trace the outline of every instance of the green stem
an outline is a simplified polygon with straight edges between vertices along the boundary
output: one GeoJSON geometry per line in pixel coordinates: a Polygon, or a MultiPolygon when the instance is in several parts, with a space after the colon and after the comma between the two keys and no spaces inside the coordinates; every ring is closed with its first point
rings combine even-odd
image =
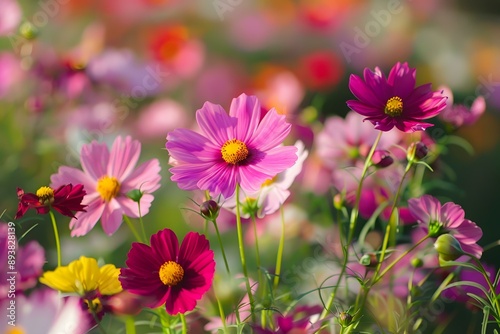
{"type": "Polygon", "coordinates": [[[245,252],[242,231],[240,209],[239,197],[240,187],[238,183],[236,186],[236,212],[237,234],[238,242],[243,274],[245,278],[245,283],[251,309],[252,322],[255,322],[254,299],[251,289],[246,262],[245,252]]]}
{"type": "Polygon", "coordinates": [[[162,326],[162,332],[165,334],[170,334],[172,333],[169,316],[166,313],[161,307],[157,308],[155,310],[159,318],[160,322],[162,326]]]}
{"type": "Polygon", "coordinates": [[[251,217],[253,227],[255,243],[256,257],[256,261],[258,276],[258,282],[263,282],[262,277],[262,271],[261,266],[260,255],[258,237],[256,222],[256,218],[254,214],[251,217]]]}
{"type": "Polygon", "coordinates": [[[188,329],[185,315],[182,313],[179,315],[181,320],[182,326],[182,334],[187,334],[187,329],[188,329]]]}
{"type": "Polygon", "coordinates": [[[494,297],[495,305],[497,313],[497,315],[500,315],[500,304],[499,299],[496,295],[496,291],[491,281],[489,276],[481,262],[471,254],[466,254],[471,257],[473,261],[477,264],[478,268],[485,279],[487,283],[491,293],[494,297]]]}
{"type": "Polygon", "coordinates": [[[126,334],[136,334],[135,322],[134,317],[130,316],[126,316],[125,319],[125,324],[126,334]]]}
{"type": "Polygon", "coordinates": [[[143,239],[146,243],[148,239],[148,238],[146,234],[141,211],[140,202],[138,202],[139,221],[139,225],[140,223],[143,239]]]}
{"type": "MultiPolygon", "coordinates": [[[[226,317],[221,303],[219,298],[218,298],[214,288],[213,290],[217,303],[221,320],[223,325],[224,333],[227,333],[226,317]]],[[[238,321],[239,317],[239,315],[237,318],[238,321]]]]}
{"type": "Polygon", "coordinates": [[[285,227],[284,214],[284,210],[282,206],[280,207],[281,225],[281,234],[279,243],[277,256],[276,261],[276,265],[274,281],[274,289],[278,289],[277,288],[279,284],[281,270],[283,254],[285,237],[285,227]]]}
{"type": "Polygon", "coordinates": [[[57,259],[57,266],[60,267],[62,262],[61,259],[61,248],[59,235],[57,226],[56,222],[55,217],[52,211],[49,211],[49,213],[51,220],[54,232],[55,241],[56,245],[57,259]]]}
{"type": "Polygon", "coordinates": [[[230,271],[224,248],[222,240],[220,234],[217,224],[216,219],[214,219],[213,222],[218,240],[223,258],[227,273],[230,274],[230,271]]]}
{"type": "Polygon", "coordinates": [[[373,144],[371,148],[367,157],[366,157],[361,176],[359,182],[356,193],[355,202],[354,206],[351,212],[350,220],[349,233],[347,243],[349,245],[353,239],[359,211],[360,198],[364,180],[365,180],[368,169],[371,165],[371,160],[382,135],[383,131],[380,131],[373,144]]]}
{"type": "Polygon", "coordinates": [[[350,217],[349,229],[348,236],[346,244],[344,248],[344,259],[341,271],[338,277],[337,283],[334,288],[321,315],[320,314],[320,319],[325,318],[333,304],[335,297],[337,291],[340,284],[342,278],[345,273],[349,257],[349,246],[353,239],[359,213],[359,207],[363,183],[366,177],[368,169],[371,165],[371,160],[381,138],[383,132],[380,130],[365,160],[362,172],[360,178],[356,193],[355,201],[350,217]]]}
{"type": "MultiPolygon", "coordinates": [[[[124,215],[123,218],[126,223],[129,227],[135,237],[138,242],[145,243],[145,241],[143,241],[141,237],[137,231],[133,224],[129,218],[130,217],[128,217],[124,215]]],[[[147,240],[146,238],[145,240],[147,240]]]]}

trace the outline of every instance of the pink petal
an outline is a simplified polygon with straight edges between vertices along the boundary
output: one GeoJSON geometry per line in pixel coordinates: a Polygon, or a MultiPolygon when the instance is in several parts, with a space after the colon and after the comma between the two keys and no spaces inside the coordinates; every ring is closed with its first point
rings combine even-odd
{"type": "Polygon", "coordinates": [[[134,189],[138,189],[146,193],[152,193],[160,187],[160,183],[161,177],[159,173],[161,169],[158,159],[152,159],[142,164],[126,177],[121,183],[121,192],[126,193],[134,189]]]}
{"type": "Polygon", "coordinates": [[[411,94],[415,86],[416,69],[412,68],[409,68],[407,63],[402,64],[398,63],[391,69],[387,80],[388,84],[392,86],[394,94],[404,99],[411,94]]]}
{"type": "Polygon", "coordinates": [[[61,166],[56,174],[51,175],[51,187],[54,189],[66,184],[70,184],[70,183],[74,185],[78,184],[82,184],[88,195],[96,191],[96,180],[92,179],[88,174],[86,174],[80,170],[75,168],[65,166],[61,166]]]}
{"type": "Polygon", "coordinates": [[[197,122],[204,135],[211,141],[221,147],[222,147],[227,140],[234,139],[236,135],[235,128],[237,125],[237,119],[229,116],[221,106],[213,104],[209,102],[206,102],[201,109],[197,110],[196,115],[197,122]]]}
{"type": "Polygon", "coordinates": [[[349,78],[349,88],[355,97],[361,101],[366,104],[374,104],[372,103],[383,104],[387,102],[382,100],[381,101],[380,96],[374,94],[370,87],[357,75],[351,75],[349,78]]]}
{"type": "Polygon", "coordinates": [[[383,107],[377,108],[372,105],[369,105],[357,100],[350,100],[348,101],[347,102],[347,106],[351,109],[360,114],[364,116],[371,117],[382,117],[384,116],[383,111],[383,107]]]}
{"type": "Polygon", "coordinates": [[[186,163],[195,163],[211,161],[218,156],[220,157],[220,150],[221,146],[217,146],[208,139],[201,135],[193,131],[186,129],[176,129],[168,134],[167,139],[166,147],[169,152],[169,154],[179,162],[186,163]]]}
{"type": "Polygon", "coordinates": [[[115,233],[120,226],[122,222],[123,218],[123,211],[118,202],[114,199],[105,204],[101,219],[101,224],[104,232],[110,236],[115,233]]]}
{"type": "Polygon", "coordinates": [[[107,175],[107,164],[109,160],[109,151],[105,143],[98,143],[94,141],[91,143],[83,146],[81,152],[81,162],[83,171],[96,181],[103,176],[107,175]]]}
{"type": "Polygon", "coordinates": [[[264,117],[253,135],[247,145],[252,148],[255,148],[261,151],[265,151],[280,145],[288,135],[291,129],[291,124],[286,122],[284,115],[280,115],[272,108],[264,117]]]}
{"type": "Polygon", "coordinates": [[[179,264],[184,268],[191,267],[192,263],[195,262],[200,255],[209,249],[209,243],[205,236],[199,234],[194,232],[187,233],[182,242],[179,252],[179,264]]]}
{"type": "Polygon", "coordinates": [[[166,310],[170,315],[175,315],[179,313],[184,313],[193,310],[196,306],[197,296],[193,296],[189,290],[183,289],[180,290],[176,289],[170,289],[170,295],[165,304],[166,310]]]}
{"type": "Polygon", "coordinates": [[[203,172],[203,177],[198,181],[197,185],[199,189],[204,190],[209,190],[214,197],[222,194],[226,199],[234,194],[236,187],[236,183],[240,183],[239,176],[237,172],[239,166],[230,166],[224,163],[219,164],[215,164],[211,166],[203,172]]]}
{"type": "Polygon", "coordinates": [[[186,164],[174,167],[169,170],[173,175],[171,176],[171,180],[178,183],[177,184],[179,188],[185,190],[194,190],[198,189],[203,190],[208,190],[208,188],[201,188],[202,185],[199,184],[200,180],[206,176],[209,169],[214,167],[214,163],[205,163],[203,164],[186,164]]]}
{"type": "Polygon", "coordinates": [[[449,229],[457,228],[461,225],[465,218],[465,213],[462,208],[462,207],[456,204],[451,202],[447,202],[442,206],[441,211],[441,215],[440,220],[444,223],[446,223],[445,227],[449,229]]]}
{"type": "Polygon", "coordinates": [[[246,94],[242,94],[238,97],[233,99],[230,108],[229,115],[237,118],[238,121],[235,134],[237,138],[245,143],[249,142],[257,128],[260,120],[261,108],[260,104],[256,96],[247,96],[246,94]]]}
{"type": "Polygon", "coordinates": [[[125,196],[116,197],[115,199],[119,204],[123,211],[123,214],[128,217],[135,218],[143,217],[148,214],[151,204],[154,199],[154,196],[150,194],[143,194],[140,201],[140,213],[139,210],[139,204],[136,202],[125,196]]]}
{"type": "Polygon", "coordinates": [[[119,135],[115,140],[111,149],[109,161],[107,167],[107,175],[116,177],[121,183],[132,172],[139,158],[141,150],[141,145],[139,141],[133,139],[129,136],[127,136],[124,141],[119,135]]]}
{"type": "Polygon", "coordinates": [[[105,207],[105,203],[100,199],[98,199],[88,204],[88,207],[86,207],[87,212],[78,212],[75,214],[75,218],[71,219],[70,224],[71,236],[82,236],[87,234],[95,225],[99,219],[102,215],[105,207]]]}

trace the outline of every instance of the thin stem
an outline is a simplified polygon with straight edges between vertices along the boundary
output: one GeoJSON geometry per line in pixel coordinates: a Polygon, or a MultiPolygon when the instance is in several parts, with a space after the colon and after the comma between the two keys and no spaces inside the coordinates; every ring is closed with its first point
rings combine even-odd
{"type": "MultiPolygon", "coordinates": [[[[223,325],[224,333],[227,333],[226,317],[221,303],[219,298],[218,298],[214,288],[213,290],[217,303],[221,320],[223,325]]],[[[239,317],[236,318],[239,319],[239,317]]]]}
{"type": "Polygon", "coordinates": [[[258,274],[258,282],[263,282],[262,277],[262,271],[261,266],[260,255],[258,237],[255,214],[254,216],[253,214],[251,217],[253,227],[255,243],[256,257],[256,262],[258,274]]]}
{"type": "Polygon", "coordinates": [[[214,219],[213,222],[218,240],[218,241],[220,245],[221,251],[226,269],[227,273],[230,274],[230,271],[224,248],[222,240],[220,234],[217,224],[216,219],[214,219]]]}
{"type": "Polygon", "coordinates": [[[342,278],[345,273],[349,257],[349,246],[353,239],[359,213],[359,207],[363,183],[366,177],[368,169],[371,165],[371,161],[376,148],[381,138],[383,132],[381,130],[377,136],[365,160],[362,172],[360,178],[358,186],[356,192],[355,203],[352,209],[350,217],[349,229],[347,241],[345,246],[343,247],[344,251],[344,259],[341,271],[338,277],[337,283],[334,288],[320,317],[320,319],[325,318],[333,304],[337,290],[342,278]]]}
{"type": "Polygon", "coordinates": [[[62,262],[61,259],[61,248],[59,235],[57,226],[56,222],[55,217],[52,211],[49,211],[49,213],[51,220],[54,232],[55,241],[56,245],[57,259],[57,266],[60,267],[62,262]]]}
{"type": "Polygon", "coordinates": [[[278,289],[277,288],[279,284],[281,270],[283,254],[285,237],[285,226],[284,215],[284,211],[283,207],[280,207],[281,225],[281,234],[278,249],[277,257],[276,261],[276,265],[274,281],[274,289],[278,289]]]}
{"type": "Polygon", "coordinates": [[[140,223],[143,239],[146,242],[148,239],[145,230],[144,224],[143,222],[143,218],[141,212],[140,202],[138,202],[138,206],[139,220],[139,225],[140,223]]]}
{"type": "Polygon", "coordinates": [[[353,238],[358,216],[359,212],[359,208],[361,193],[363,185],[364,180],[366,177],[367,171],[371,164],[371,160],[382,135],[383,131],[380,131],[373,144],[371,148],[367,157],[366,157],[361,176],[359,182],[356,193],[355,203],[353,208],[351,212],[350,220],[349,233],[347,241],[347,244],[350,244],[353,238]]]}
{"type": "Polygon", "coordinates": [[[481,273],[484,277],[487,283],[491,293],[495,296],[494,298],[496,310],[498,315],[500,315],[500,305],[499,298],[496,297],[496,291],[491,281],[489,276],[481,262],[471,254],[466,254],[470,256],[477,265],[481,273]]]}
{"type": "Polygon", "coordinates": [[[180,316],[180,318],[182,325],[182,334],[187,334],[187,329],[188,329],[185,315],[182,313],[178,316],[180,316]]]}
{"type": "Polygon", "coordinates": [[[255,322],[254,302],[254,298],[251,289],[246,262],[245,251],[244,247],[242,231],[240,210],[239,197],[240,187],[238,183],[236,186],[236,213],[237,231],[237,235],[240,255],[243,273],[245,278],[245,283],[249,300],[251,311],[252,321],[255,322]]]}
{"type": "Polygon", "coordinates": [[[136,334],[136,331],[134,317],[130,316],[126,316],[125,319],[125,326],[126,334],[136,334]]]}
{"type": "MultiPolygon", "coordinates": [[[[144,242],[139,234],[131,221],[128,217],[124,215],[123,218],[126,223],[127,224],[134,235],[137,241],[144,243],[144,242]]],[[[145,240],[147,240],[146,238],[145,240]]]]}
{"type": "Polygon", "coordinates": [[[162,326],[162,332],[165,334],[171,334],[172,332],[170,324],[170,321],[169,317],[164,310],[160,307],[158,308],[156,308],[155,311],[157,314],[160,320],[160,322],[162,326]]]}

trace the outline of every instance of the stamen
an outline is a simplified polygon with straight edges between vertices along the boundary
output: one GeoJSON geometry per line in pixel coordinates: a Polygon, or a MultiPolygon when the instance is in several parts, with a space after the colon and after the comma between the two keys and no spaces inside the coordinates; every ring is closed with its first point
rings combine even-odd
{"type": "Polygon", "coordinates": [[[54,190],[51,188],[47,186],[43,186],[36,191],[36,195],[39,199],[40,203],[45,204],[49,204],[53,202],[54,198],[54,190]]]}
{"type": "Polygon", "coordinates": [[[160,268],[159,273],[159,277],[163,284],[169,286],[174,286],[181,282],[183,278],[184,274],[184,270],[181,265],[173,261],[166,261],[160,268]]]}
{"type": "Polygon", "coordinates": [[[97,183],[97,190],[101,196],[101,198],[108,202],[113,198],[115,198],[118,194],[120,190],[120,184],[116,178],[112,177],[104,176],[99,179],[97,183]]]}
{"type": "Polygon", "coordinates": [[[401,98],[397,96],[396,96],[389,99],[386,104],[384,111],[385,114],[392,117],[396,117],[401,115],[403,111],[403,102],[401,98]]]}
{"type": "Polygon", "coordinates": [[[225,142],[221,149],[222,158],[226,162],[232,164],[236,164],[245,160],[248,156],[249,152],[247,146],[241,141],[236,139],[232,139],[225,142]]]}

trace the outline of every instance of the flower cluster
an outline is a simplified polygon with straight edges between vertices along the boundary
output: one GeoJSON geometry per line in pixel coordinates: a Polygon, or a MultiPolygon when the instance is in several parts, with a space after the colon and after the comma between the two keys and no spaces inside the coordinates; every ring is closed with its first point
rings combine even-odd
{"type": "MultiPolygon", "coordinates": [[[[438,171],[447,142],[429,135],[425,130],[440,123],[429,123],[441,113],[448,113],[444,120],[457,127],[475,122],[481,113],[481,99],[473,108],[473,116],[450,119],[450,100],[443,90],[433,91],[430,83],[416,87],[416,69],[398,61],[386,76],[379,67],[364,70],[363,78],[352,74],[348,86],[357,100],[347,101],[347,115],[304,120],[262,105],[257,96],[243,93],[231,101],[228,113],[218,104],[206,102],[197,111],[191,128],[175,127],[166,131],[166,152],[139,164],[142,143],[130,136],[117,136],[112,143],[94,140],[81,146],[79,160],[81,167],[62,165],[50,177],[50,184],[31,194],[17,187],[18,206],[14,223],[0,225],[0,254],[7,264],[17,258],[16,267],[5,268],[4,272],[16,270],[14,289],[22,309],[19,319],[23,333],[68,331],[81,334],[92,328],[105,332],[136,333],[136,328],[167,333],[311,333],[408,332],[424,330],[421,310],[427,308],[441,295],[465,303],[470,310],[480,309],[493,320],[484,322],[481,329],[500,324],[499,281],[492,268],[480,260],[488,248],[481,245],[482,227],[467,218],[463,207],[451,201],[443,203],[430,185],[438,184],[430,171],[438,171]],[[24,229],[30,218],[29,208],[50,216],[54,232],[57,266],[49,256],[45,264],[43,248],[33,240],[19,247],[14,226],[24,229]],[[184,204],[184,217],[163,214],[174,210],[179,191],[190,191],[191,201],[184,204]],[[44,327],[35,326],[28,321],[34,308],[43,308],[44,327]],[[160,163],[170,164],[170,182],[162,182],[160,163]],[[61,243],[59,217],[69,220],[61,243]]],[[[181,27],[175,26],[163,31],[152,41],[154,57],[179,78],[188,78],[192,73],[180,61],[198,46],[181,27]]],[[[0,285],[0,290],[10,293],[11,287],[0,285]]],[[[116,81],[125,84],[118,71],[116,81]]],[[[94,59],[93,70],[100,66],[94,59]]]]}

